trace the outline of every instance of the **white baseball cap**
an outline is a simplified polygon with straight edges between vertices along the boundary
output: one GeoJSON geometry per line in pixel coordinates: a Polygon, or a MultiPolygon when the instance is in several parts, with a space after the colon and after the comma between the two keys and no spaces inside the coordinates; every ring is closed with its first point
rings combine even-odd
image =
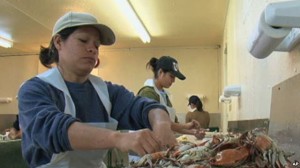
{"type": "Polygon", "coordinates": [[[98,23],[96,17],[88,13],[73,12],[69,12],[67,13],[58,19],[54,26],[52,34],[52,37],[64,29],[72,27],[82,26],[86,26],[88,25],[93,26],[99,30],[100,36],[100,40],[102,45],[110,45],[114,44],[115,40],[115,36],[113,31],[107,26],[103,24],[98,23]]]}

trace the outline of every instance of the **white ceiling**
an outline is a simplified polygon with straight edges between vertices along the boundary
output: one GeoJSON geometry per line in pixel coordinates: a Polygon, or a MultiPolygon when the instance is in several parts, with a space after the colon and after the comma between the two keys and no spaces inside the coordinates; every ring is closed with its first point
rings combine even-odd
{"type": "Polygon", "coordinates": [[[23,54],[38,53],[41,45],[48,46],[51,36],[52,27],[57,19],[66,12],[71,11],[76,11],[89,12],[95,15],[99,21],[107,25],[113,29],[116,35],[117,41],[111,48],[161,47],[199,46],[215,46],[221,44],[229,0],[130,0],[132,5],[147,28],[151,36],[151,43],[145,44],[141,41],[134,30],[119,9],[115,0],[0,0],[0,35],[5,34],[9,34],[14,42],[14,48],[7,49],[0,47],[0,56],[3,56],[23,54]]]}

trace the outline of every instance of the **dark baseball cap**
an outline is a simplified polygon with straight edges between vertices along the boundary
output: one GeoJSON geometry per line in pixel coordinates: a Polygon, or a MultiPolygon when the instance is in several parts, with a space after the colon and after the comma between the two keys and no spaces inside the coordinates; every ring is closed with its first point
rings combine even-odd
{"type": "Polygon", "coordinates": [[[173,75],[181,80],[185,80],[186,78],[179,70],[179,68],[177,60],[169,56],[163,56],[159,58],[157,63],[157,67],[169,72],[173,74],[173,75]]]}

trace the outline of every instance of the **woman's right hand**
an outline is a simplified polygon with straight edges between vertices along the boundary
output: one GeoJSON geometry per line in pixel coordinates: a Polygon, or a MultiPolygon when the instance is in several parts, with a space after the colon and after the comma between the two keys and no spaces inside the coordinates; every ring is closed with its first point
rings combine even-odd
{"type": "Polygon", "coordinates": [[[117,138],[117,140],[115,146],[120,150],[124,152],[127,152],[132,151],[141,156],[142,156],[149,153],[153,153],[161,150],[162,146],[159,140],[155,135],[154,132],[148,129],[144,129],[136,131],[127,133],[120,133],[117,138]]]}

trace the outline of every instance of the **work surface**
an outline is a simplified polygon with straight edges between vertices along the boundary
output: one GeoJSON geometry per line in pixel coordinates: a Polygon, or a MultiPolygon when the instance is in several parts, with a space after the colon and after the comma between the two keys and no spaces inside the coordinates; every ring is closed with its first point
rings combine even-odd
{"type": "Polygon", "coordinates": [[[10,140],[8,141],[0,141],[0,167],[3,168],[26,168],[28,167],[22,157],[21,150],[21,140],[10,140]]]}

